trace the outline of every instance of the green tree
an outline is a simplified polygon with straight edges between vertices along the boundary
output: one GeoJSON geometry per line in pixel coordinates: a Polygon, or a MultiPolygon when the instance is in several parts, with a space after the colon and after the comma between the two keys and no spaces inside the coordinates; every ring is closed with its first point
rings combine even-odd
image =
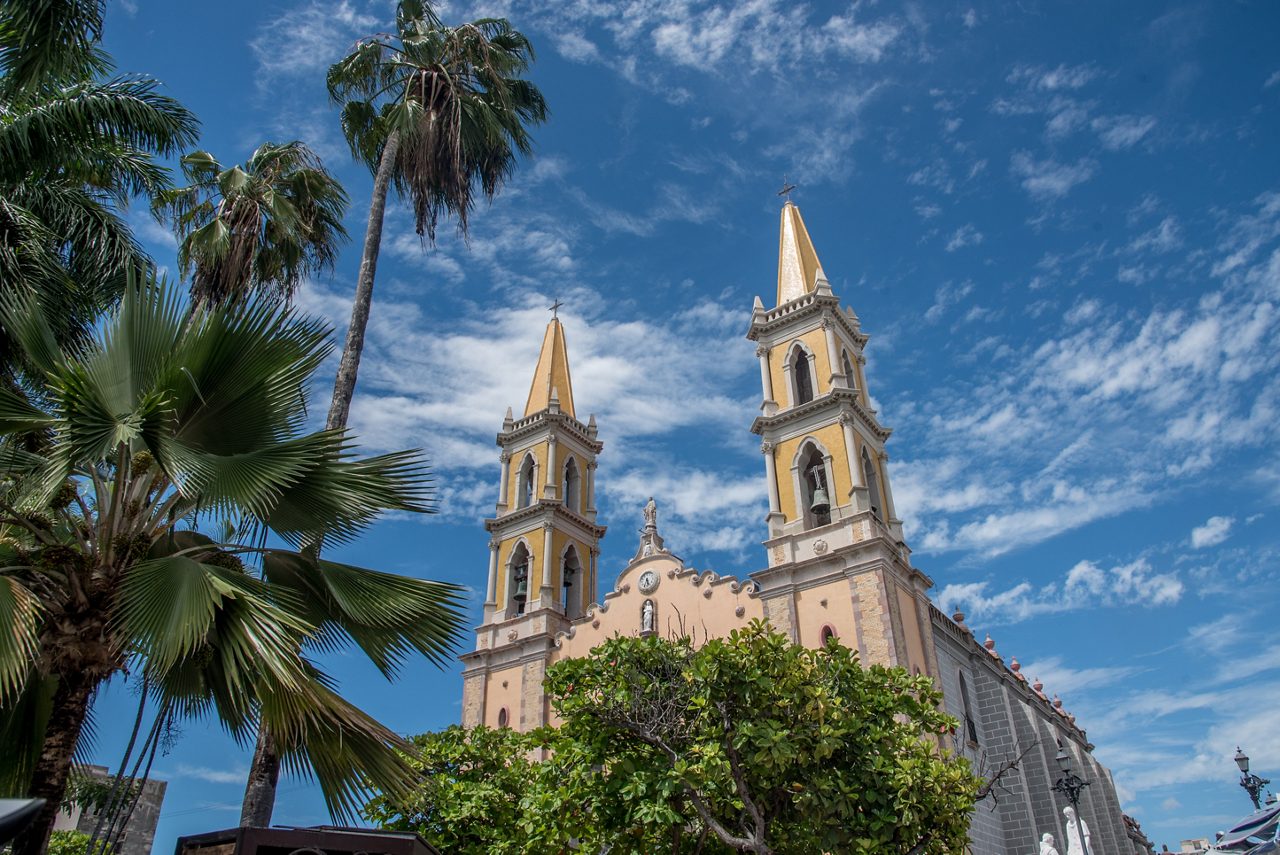
{"type": "Polygon", "coordinates": [[[90,841],[90,836],[75,830],[62,830],[52,832],[47,851],[47,855],[86,855],[90,841]]]}
{"type": "Polygon", "coordinates": [[[181,159],[188,186],[158,192],[152,209],[173,227],[180,239],[178,262],[184,277],[189,279],[194,303],[220,302],[262,291],[289,300],[304,276],[333,266],[340,245],[348,238],[342,220],[349,200],[340,183],[325,170],[319,158],[303,143],[295,141],[282,144],[265,143],[255,150],[246,164],[224,167],[207,151],[194,152],[181,159]]]}
{"type": "Polygon", "coordinates": [[[936,708],[940,698],[928,678],[913,677],[900,668],[860,667],[853,653],[836,643],[811,651],[758,623],[696,649],[689,639],[614,638],[582,658],[559,662],[548,671],[545,687],[562,722],[558,729],[521,736],[507,732],[453,730],[416,739],[417,764],[427,780],[410,801],[382,796],[366,808],[366,817],[390,827],[417,831],[447,851],[557,853],[572,851],[627,853],[669,852],[846,853],[915,855],[964,852],[970,812],[983,789],[965,761],[939,752],[936,737],[956,724],[936,708]],[[526,758],[546,753],[549,759],[534,764],[526,758]]]}
{"type": "MultiPolygon", "coordinates": [[[[85,334],[98,315],[119,297],[127,275],[149,267],[151,263],[134,239],[120,212],[133,195],[152,195],[168,187],[168,173],[155,163],[154,156],[174,154],[195,139],[196,119],[176,101],[160,93],[157,81],[143,76],[106,76],[112,71],[109,59],[100,48],[103,4],[100,0],[0,0],[0,291],[24,287],[34,289],[48,310],[54,333],[64,342],[85,334]]],[[[20,369],[12,341],[3,336],[0,340],[0,370],[10,374],[20,369]]]]}
{"type": "Polygon", "coordinates": [[[301,651],[355,644],[389,675],[414,651],[438,662],[448,656],[461,628],[455,587],[320,560],[318,545],[351,541],[384,510],[424,511],[429,498],[428,476],[412,451],[358,459],[345,431],[304,432],[307,380],[329,352],[328,330],[272,300],[239,301],[189,314],[172,289],[151,280],[130,288],[91,340],[60,348],[38,299],[15,291],[0,297],[0,325],[47,380],[35,399],[0,388],[0,735],[10,749],[0,756],[0,787],[48,800],[45,811],[15,847],[19,855],[34,855],[44,848],[93,694],[110,677],[128,667],[176,715],[215,715],[232,734],[245,739],[260,721],[270,730],[287,768],[315,773],[332,814],[343,818],[364,801],[368,784],[401,792],[413,773],[396,749],[403,741],[333,692],[332,683],[301,651]],[[23,445],[32,430],[48,437],[38,454],[23,445]]]}
{"type": "Polygon", "coordinates": [[[537,87],[521,77],[534,57],[529,40],[503,19],[483,19],[456,27],[446,27],[421,0],[402,0],[397,5],[396,32],[366,38],[328,71],[328,88],[333,101],[342,106],[342,128],[354,155],[374,172],[374,185],[352,313],[326,426],[333,430],[347,425],[367,325],[388,193],[392,185],[412,202],[417,233],[433,241],[440,216],[452,215],[465,235],[477,191],[491,200],[514,170],[518,156],[532,151],[527,127],[545,121],[547,107],[537,87]]]}

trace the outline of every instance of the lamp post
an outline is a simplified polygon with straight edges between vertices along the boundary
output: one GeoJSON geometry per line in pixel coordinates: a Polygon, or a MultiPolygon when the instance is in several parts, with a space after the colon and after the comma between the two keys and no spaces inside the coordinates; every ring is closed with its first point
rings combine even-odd
{"type": "Polygon", "coordinates": [[[1060,747],[1055,759],[1063,775],[1055,783],[1052,789],[1063,794],[1070,802],[1078,818],[1079,810],[1078,801],[1083,788],[1091,784],[1071,771],[1071,759],[1064,747],[1060,747]]]}
{"type": "Polygon", "coordinates": [[[1262,806],[1258,795],[1266,785],[1271,782],[1267,779],[1249,773],[1249,759],[1238,746],[1234,759],[1242,774],[1240,786],[1248,792],[1256,810],[1261,810],[1262,806]]]}

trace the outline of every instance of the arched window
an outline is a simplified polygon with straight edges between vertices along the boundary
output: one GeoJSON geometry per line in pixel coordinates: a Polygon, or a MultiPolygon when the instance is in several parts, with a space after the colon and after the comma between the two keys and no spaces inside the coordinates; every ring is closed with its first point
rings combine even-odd
{"type": "Polygon", "coordinates": [[[793,406],[798,406],[814,399],[814,388],[809,355],[805,349],[797,344],[792,350],[790,355],[793,390],[794,394],[793,406]]]}
{"type": "Polygon", "coordinates": [[[509,598],[508,616],[524,614],[528,598],[529,584],[530,554],[525,544],[522,542],[517,544],[513,550],[509,563],[509,577],[510,582],[508,586],[509,598]]]}
{"type": "Polygon", "coordinates": [[[837,637],[834,628],[829,625],[824,625],[821,630],[820,638],[822,646],[826,646],[830,642],[837,637]]]}
{"type": "Polygon", "coordinates": [[[499,710],[497,723],[499,728],[503,728],[507,727],[509,718],[507,708],[504,707],[499,710]]]}
{"type": "Polygon", "coordinates": [[[570,545],[564,555],[561,568],[562,584],[562,594],[561,603],[564,615],[571,620],[580,616],[580,605],[583,595],[580,590],[583,583],[582,569],[575,546],[570,545]]]}
{"type": "Polygon", "coordinates": [[[536,464],[532,454],[527,454],[522,462],[519,473],[517,496],[517,507],[527,507],[533,504],[534,492],[536,477],[536,464]]]}
{"type": "Polygon", "coordinates": [[[831,522],[831,487],[828,481],[824,456],[816,445],[809,443],[800,458],[799,471],[802,489],[805,529],[826,525],[831,522]]]}
{"type": "Polygon", "coordinates": [[[857,376],[849,356],[847,350],[842,350],[841,356],[843,369],[846,377],[847,386],[851,389],[857,389],[857,376]]]}
{"type": "Polygon", "coordinates": [[[978,742],[978,734],[975,721],[973,717],[969,698],[968,689],[963,673],[959,673],[959,684],[964,713],[966,731],[966,736],[969,742],[976,745],[978,742]]]}
{"type": "Polygon", "coordinates": [[[580,480],[578,467],[575,458],[570,456],[565,465],[562,491],[565,506],[576,513],[580,513],[580,480]]]}
{"type": "Polygon", "coordinates": [[[862,461],[865,482],[868,489],[872,513],[882,517],[881,506],[881,496],[876,469],[865,446],[862,451],[862,461]]]}

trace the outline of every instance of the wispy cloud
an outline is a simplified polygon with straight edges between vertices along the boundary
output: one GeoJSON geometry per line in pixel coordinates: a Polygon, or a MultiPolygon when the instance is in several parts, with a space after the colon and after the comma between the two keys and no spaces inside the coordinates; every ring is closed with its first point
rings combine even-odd
{"type": "Polygon", "coordinates": [[[1106,149],[1119,150],[1130,148],[1147,136],[1156,125],[1156,117],[1148,116],[1123,115],[1099,117],[1090,122],[1092,129],[1098,134],[1100,141],[1106,149]]]}
{"type": "Polygon", "coordinates": [[[1024,150],[1012,154],[1010,168],[1013,176],[1020,181],[1021,186],[1035,199],[1051,201],[1067,195],[1074,187],[1091,179],[1097,172],[1098,164],[1091,159],[1083,158],[1073,163],[1060,163],[1052,159],[1037,160],[1024,150]]]}
{"type": "Polygon", "coordinates": [[[973,224],[965,224],[952,233],[945,247],[946,252],[953,252],[967,246],[977,246],[983,242],[984,236],[973,224]]]}
{"type": "Polygon", "coordinates": [[[1228,537],[1235,522],[1234,517],[1220,516],[1212,516],[1205,523],[1192,529],[1190,536],[1191,546],[1196,549],[1202,549],[1217,545],[1225,541],[1228,537]]]}

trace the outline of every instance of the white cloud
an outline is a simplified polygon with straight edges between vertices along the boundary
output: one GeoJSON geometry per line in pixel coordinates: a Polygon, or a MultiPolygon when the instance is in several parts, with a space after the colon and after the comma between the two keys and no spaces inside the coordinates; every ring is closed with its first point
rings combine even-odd
{"type": "Polygon", "coordinates": [[[1175,572],[1156,573],[1147,559],[1142,558],[1106,570],[1089,561],[1081,561],[1067,571],[1060,581],[1053,581],[1038,587],[1024,581],[1003,590],[989,593],[989,582],[959,583],[946,585],[937,596],[939,607],[947,613],[960,608],[974,621],[994,623],[1014,623],[1042,615],[1075,610],[1134,605],[1163,606],[1176,604],[1186,588],[1175,572]]]}
{"type": "Polygon", "coordinates": [[[1055,68],[1049,69],[1039,66],[1016,66],[1008,77],[1008,81],[1022,83],[1031,88],[1051,91],[1080,89],[1099,76],[1100,72],[1092,66],[1088,65],[1069,66],[1065,64],[1061,64],[1055,68]]]}
{"type": "Polygon", "coordinates": [[[1280,83],[1280,70],[1277,70],[1270,75],[1263,84],[1263,89],[1268,89],[1280,83]]]}
{"type": "Polygon", "coordinates": [[[1022,187],[1035,199],[1052,200],[1066,195],[1071,189],[1093,177],[1097,170],[1097,163],[1087,158],[1081,159],[1072,164],[1065,164],[1052,160],[1037,161],[1027,151],[1017,151],[1011,157],[1011,171],[1015,178],[1020,179],[1022,187]]]}
{"type": "Polygon", "coordinates": [[[1193,528],[1190,535],[1190,541],[1193,548],[1200,549],[1206,548],[1220,544],[1226,540],[1235,521],[1233,517],[1213,516],[1206,521],[1203,525],[1193,528]]]}
{"type": "Polygon", "coordinates": [[[962,22],[967,29],[973,29],[978,24],[978,17],[975,9],[970,8],[963,14],[962,22]]]}
{"type": "Polygon", "coordinates": [[[1130,242],[1127,248],[1131,251],[1138,252],[1149,249],[1159,252],[1169,252],[1181,246],[1182,242],[1181,230],[1175,216],[1167,216],[1157,226],[1139,236],[1130,242]]]}
{"type": "Polygon", "coordinates": [[[944,284],[936,290],[934,303],[924,313],[924,320],[928,323],[935,323],[940,320],[947,310],[972,292],[974,286],[972,282],[966,280],[958,285],[950,282],[944,284]]]}
{"type": "Polygon", "coordinates": [[[599,59],[600,53],[598,47],[579,32],[567,31],[558,34],[555,38],[555,46],[557,51],[568,60],[585,63],[599,59]]]}
{"type": "Polygon", "coordinates": [[[1148,116],[1121,115],[1117,116],[1098,117],[1091,122],[1091,127],[1098,134],[1103,147],[1112,150],[1118,150],[1130,148],[1144,138],[1157,124],[1155,117],[1148,116]]]}
{"type": "Polygon", "coordinates": [[[213,784],[232,784],[243,786],[248,778],[248,768],[224,769],[214,769],[209,767],[180,764],[173,775],[177,777],[193,779],[213,784]]]}
{"type": "Polygon", "coordinates": [[[971,224],[965,224],[956,230],[949,239],[945,247],[946,252],[953,252],[967,246],[977,246],[983,242],[984,235],[971,224]]]}
{"type": "Polygon", "coordinates": [[[258,61],[262,83],[273,77],[322,72],[341,57],[356,39],[371,34],[379,28],[380,21],[377,16],[360,10],[351,0],[328,1],[312,0],[307,5],[289,10],[264,26],[249,44],[258,61]]]}

